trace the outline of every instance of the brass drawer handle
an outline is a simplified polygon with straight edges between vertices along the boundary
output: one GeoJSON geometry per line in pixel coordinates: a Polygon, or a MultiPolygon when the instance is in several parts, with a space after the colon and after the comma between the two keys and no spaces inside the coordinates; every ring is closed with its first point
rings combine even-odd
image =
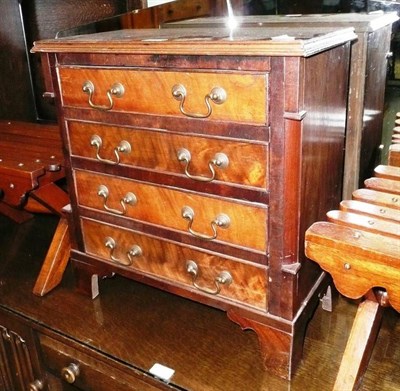
{"type": "Polygon", "coordinates": [[[62,368],[61,373],[61,377],[67,382],[71,384],[73,384],[76,380],[80,373],[80,369],[78,364],[72,363],[71,363],[66,367],[62,368]]]}
{"type": "Polygon", "coordinates": [[[106,159],[101,157],[100,154],[100,149],[102,146],[102,139],[100,136],[96,135],[92,135],[90,142],[90,145],[96,148],[96,159],[100,161],[101,162],[110,164],[114,165],[118,165],[120,162],[120,153],[125,153],[127,154],[131,152],[131,146],[129,142],[125,140],[122,140],[117,147],[114,148],[115,160],[106,159]]]}
{"type": "Polygon", "coordinates": [[[133,262],[133,258],[141,256],[143,253],[141,247],[138,245],[133,245],[130,250],[126,252],[127,257],[129,261],[125,262],[120,260],[114,256],[114,250],[116,249],[117,245],[114,239],[110,237],[106,237],[104,243],[105,247],[109,248],[110,250],[110,259],[117,263],[122,265],[125,266],[131,266],[133,262]]]}
{"type": "Polygon", "coordinates": [[[185,111],[184,106],[185,100],[187,95],[186,88],[181,84],[177,84],[172,87],[172,96],[180,102],[179,109],[182,114],[188,117],[195,118],[208,118],[212,113],[212,107],[210,101],[216,104],[222,104],[226,101],[227,97],[227,93],[224,89],[220,87],[216,87],[211,90],[205,97],[205,102],[207,109],[207,114],[193,113],[189,113],[185,111]]]}
{"type": "Polygon", "coordinates": [[[228,271],[224,271],[220,272],[218,276],[214,279],[215,289],[206,288],[200,287],[196,281],[199,275],[199,267],[194,261],[190,260],[186,264],[186,270],[192,277],[192,283],[194,287],[203,292],[208,294],[215,295],[219,294],[223,285],[229,285],[234,281],[231,275],[228,271]]]}
{"type": "Polygon", "coordinates": [[[217,215],[215,219],[211,223],[211,227],[214,234],[211,236],[199,233],[192,229],[194,218],[194,213],[193,209],[185,205],[182,209],[181,214],[183,218],[189,221],[188,227],[188,231],[194,236],[201,239],[210,241],[217,238],[217,227],[223,228],[225,229],[229,227],[230,223],[230,217],[225,214],[221,214],[217,215]]]}
{"type": "Polygon", "coordinates": [[[29,391],[39,391],[44,390],[44,382],[41,380],[37,379],[30,383],[29,384],[29,391]]]}
{"type": "Polygon", "coordinates": [[[125,215],[127,210],[127,205],[131,205],[132,206],[136,204],[137,203],[137,199],[136,195],[131,192],[128,192],[120,201],[121,207],[122,205],[122,210],[118,210],[113,208],[110,208],[107,204],[109,193],[109,192],[108,188],[104,185],[100,185],[98,189],[97,195],[100,197],[104,198],[104,201],[103,208],[109,212],[119,215],[125,215]]]}
{"type": "Polygon", "coordinates": [[[114,104],[113,96],[119,98],[123,96],[125,92],[124,86],[120,83],[116,83],[112,85],[110,89],[107,90],[107,97],[109,102],[108,106],[102,105],[98,105],[93,102],[93,97],[95,89],[94,84],[89,80],[84,82],[82,86],[82,91],[89,95],[88,103],[90,107],[99,110],[104,111],[108,111],[113,108],[114,104]]]}
{"type": "Polygon", "coordinates": [[[193,175],[189,173],[189,167],[191,160],[191,152],[184,148],[180,148],[177,153],[177,158],[179,162],[185,162],[185,168],[184,172],[187,177],[194,180],[204,182],[210,182],[215,179],[216,173],[214,166],[222,169],[226,168],[229,164],[229,160],[227,156],[223,153],[216,153],[213,159],[210,160],[208,164],[211,175],[210,177],[200,176],[193,175]]]}

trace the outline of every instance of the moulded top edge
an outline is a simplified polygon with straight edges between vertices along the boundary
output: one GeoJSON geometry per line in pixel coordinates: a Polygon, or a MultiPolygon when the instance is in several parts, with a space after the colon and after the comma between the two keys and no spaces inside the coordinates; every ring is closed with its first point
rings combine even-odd
{"type": "Polygon", "coordinates": [[[336,29],[331,27],[305,27],[301,29],[289,27],[271,27],[267,28],[246,28],[232,29],[224,28],[206,29],[202,28],[174,29],[140,29],[122,30],[68,37],[58,39],[44,40],[35,42],[31,52],[76,53],[166,54],[187,55],[234,55],[251,56],[255,55],[276,56],[301,56],[305,57],[358,38],[353,28],[336,29]]]}

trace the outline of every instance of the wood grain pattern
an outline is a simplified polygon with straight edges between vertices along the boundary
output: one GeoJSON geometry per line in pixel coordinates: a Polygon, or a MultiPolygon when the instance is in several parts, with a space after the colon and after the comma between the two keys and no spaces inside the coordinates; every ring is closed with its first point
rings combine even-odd
{"type": "Polygon", "coordinates": [[[94,102],[99,105],[108,105],[108,100],[106,94],[108,89],[115,83],[121,83],[125,89],[125,95],[120,98],[114,98],[115,104],[113,110],[144,113],[149,114],[160,114],[186,117],[178,111],[180,103],[172,95],[172,89],[174,85],[180,84],[184,86],[187,92],[184,108],[187,112],[205,115],[208,111],[204,100],[214,87],[221,87],[226,91],[227,99],[223,104],[215,104],[211,102],[212,113],[208,119],[215,120],[234,121],[263,124],[267,123],[267,98],[266,94],[267,80],[264,75],[257,75],[215,72],[211,73],[155,71],[142,70],[138,71],[117,69],[118,70],[62,67],[59,70],[59,75],[62,80],[61,84],[63,105],[88,108],[88,95],[82,91],[82,86],[88,79],[95,85],[94,102]]]}
{"type": "Polygon", "coordinates": [[[139,245],[143,252],[141,256],[133,258],[133,264],[128,267],[144,273],[156,278],[166,279],[175,284],[184,284],[190,289],[197,289],[192,286],[192,277],[186,270],[186,261],[193,260],[199,267],[199,276],[196,283],[208,290],[215,290],[214,279],[224,270],[232,274],[233,282],[228,285],[222,285],[220,296],[226,297],[266,311],[268,286],[267,281],[267,269],[241,260],[224,258],[215,254],[184,246],[168,241],[159,239],[128,230],[119,228],[115,226],[102,224],[91,220],[83,219],[82,226],[86,252],[107,261],[120,266],[110,259],[110,250],[104,245],[106,237],[112,237],[116,243],[116,247],[113,256],[125,264],[128,260],[126,253],[135,245],[139,245]]]}
{"type": "MultiPolygon", "coordinates": [[[[79,204],[88,208],[94,208],[104,212],[104,198],[97,196],[98,189],[101,184],[107,186],[110,195],[106,206],[122,211],[120,201],[128,191],[135,194],[137,198],[137,205],[127,207],[126,217],[131,218],[153,224],[158,224],[176,230],[187,232],[189,222],[181,216],[182,207],[187,206],[192,208],[195,214],[194,218],[193,229],[198,232],[205,235],[212,235],[210,224],[221,213],[228,215],[231,221],[227,229],[217,228],[217,240],[230,244],[252,248],[265,252],[267,247],[268,228],[268,211],[266,206],[213,197],[209,197],[173,189],[134,181],[101,174],[90,173],[76,170],[75,174],[77,195],[79,204]]],[[[199,238],[199,243],[203,242],[199,238]]]]}
{"type": "Polygon", "coordinates": [[[116,160],[114,150],[122,140],[128,141],[133,149],[130,153],[120,153],[121,165],[130,165],[160,172],[173,173],[184,175],[185,164],[178,161],[177,154],[181,148],[187,149],[192,157],[189,170],[189,174],[208,178],[212,176],[208,167],[209,162],[213,159],[216,153],[223,153],[229,158],[229,165],[225,168],[215,167],[216,173],[216,181],[219,181],[267,189],[268,177],[268,146],[264,144],[210,137],[195,137],[188,128],[187,134],[178,134],[171,132],[161,132],[145,130],[76,122],[72,121],[68,125],[68,133],[70,144],[71,155],[94,159],[96,159],[96,149],[90,145],[92,135],[99,135],[103,142],[100,151],[100,156],[104,159],[116,160]]]}

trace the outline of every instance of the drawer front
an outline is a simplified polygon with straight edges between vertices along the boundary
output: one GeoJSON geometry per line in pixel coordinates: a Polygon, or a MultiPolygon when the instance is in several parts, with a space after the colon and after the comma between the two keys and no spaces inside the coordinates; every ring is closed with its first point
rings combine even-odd
{"type": "Polygon", "coordinates": [[[145,168],[162,172],[168,172],[185,175],[197,182],[201,181],[206,182],[215,180],[247,186],[262,188],[267,188],[267,175],[268,149],[267,145],[236,141],[224,139],[188,136],[180,134],[151,131],[76,122],[69,122],[68,127],[71,154],[104,162],[112,165],[121,164],[145,168]],[[122,149],[126,143],[130,144],[128,148],[122,149]]]}
{"type": "Polygon", "coordinates": [[[175,283],[180,283],[191,286],[200,291],[210,295],[217,295],[241,302],[265,310],[267,301],[266,293],[267,289],[267,272],[266,267],[220,257],[215,255],[176,244],[169,241],[161,240],[129,230],[110,225],[103,224],[87,219],[82,219],[82,229],[86,253],[104,259],[117,265],[121,265],[152,275],[170,280],[175,283]],[[233,281],[219,284],[214,283],[217,277],[223,276],[227,271],[231,277],[233,281]],[[190,267],[194,267],[197,271],[196,275],[190,267]]]}
{"type": "Polygon", "coordinates": [[[115,367],[104,361],[102,356],[92,351],[84,352],[45,335],[40,334],[39,339],[43,359],[47,367],[58,377],[62,379],[65,384],[71,384],[82,390],[109,391],[154,391],[162,389],[170,389],[161,383],[136,371],[132,368],[117,363],[115,367]]]}
{"type": "Polygon", "coordinates": [[[267,247],[267,207],[263,205],[231,201],[214,197],[210,197],[160,186],[156,186],[117,177],[76,170],[75,175],[78,203],[83,206],[92,208],[181,231],[188,232],[193,236],[203,240],[216,240],[265,252],[267,247]]]}
{"type": "Polygon", "coordinates": [[[80,68],[60,67],[59,74],[61,79],[62,101],[64,106],[91,108],[89,101],[89,91],[92,90],[91,102],[101,110],[113,110],[117,111],[174,116],[189,118],[193,117],[208,118],[212,120],[220,120],[259,124],[265,124],[267,120],[266,75],[222,73],[193,73],[158,71],[147,71],[112,69],[80,68]],[[122,89],[113,88],[117,83],[122,84],[122,89]],[[88,81],[92,85],[86,84],[86,93],[82,88],[88,81]],[[123,88],[123,96],[116,96],[123,88]]]}

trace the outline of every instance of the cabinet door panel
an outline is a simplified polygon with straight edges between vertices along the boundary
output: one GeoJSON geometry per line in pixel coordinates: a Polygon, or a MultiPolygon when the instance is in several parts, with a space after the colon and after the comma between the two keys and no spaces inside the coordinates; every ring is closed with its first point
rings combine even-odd
{"type": "Polygon", "coordinates": [[[0,391],[23,391],[30,390],[34,385],[39,390],[47,390],[44,372],[40,366],[32,330],[23,324],[13,319],[8,315],[0,311],[0,391]]]}

